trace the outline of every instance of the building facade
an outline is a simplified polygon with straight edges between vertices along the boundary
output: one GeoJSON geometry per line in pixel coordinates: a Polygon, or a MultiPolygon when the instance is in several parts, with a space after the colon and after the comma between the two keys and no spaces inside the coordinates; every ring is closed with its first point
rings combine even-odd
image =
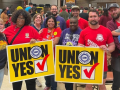
{"type": "Polygon", "coordinates": [[[114,3],[118,3],[120,6],[120,0],[76,0],[76,4],[81,7],[91,7],[92,6],[97,8],[98,7],[106,8],[110,5],[108,4],[114,3]]]}

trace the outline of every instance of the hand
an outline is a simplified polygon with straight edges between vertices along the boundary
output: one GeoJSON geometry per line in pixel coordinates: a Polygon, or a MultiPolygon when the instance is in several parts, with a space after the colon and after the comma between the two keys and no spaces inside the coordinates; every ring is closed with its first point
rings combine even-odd
{"type": "Polygon", "coordinates": [[[31,39],[30,42],[30,44],[32,44],[36,42],[36,40],[35,39],[31,39]]]}
{"type": "Polygon", "coordinates": [[[40,35],[43,31],[43,30],[42,28],[39,32],[40,35]]]}
{"type": "Polygon", "coordinates": [[[101,45],[100,48],[101,49],[105,51],[108,51],[108,49],[105,45],[101,45]]]}

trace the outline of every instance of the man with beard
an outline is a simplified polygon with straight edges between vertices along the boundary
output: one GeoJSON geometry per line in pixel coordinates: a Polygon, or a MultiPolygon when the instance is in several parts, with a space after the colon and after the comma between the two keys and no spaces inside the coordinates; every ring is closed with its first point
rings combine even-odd
{"type": "MultiPolygon", "coordinates": [[[[71,10],[71,12],[74,18],[75,16],[78,20],[78,26],[82,29],[86,29],[84,28],[88,27],[88,22],[84,19],[80,17],[79,16],[80,11],[79,6],[73,6],[71,10]]],[[[69,26],[70,20],[69,18],[66,22],[66,23],[67,28],[71,27],[69,26]]]]}
{"type": "Polygon", "coordinates": [[[113,71],[113,79],[114,77],[113,82],[112,90],[119,90],[120,84],[120,44],[118,40],[120,33],[120,9],[118,4],[117,3],[113,3],[109,5],[108,9],[113,19],[113,20],[107,22],[107,28],[109,28],[112,32],[112,33],[116,47],[115,46],[115,50],[111,55],[112,57],[111,64],[113,71]]]}
{"type": "MultiPolygon", "coordinates": [[[[56,5],[52,5],[50,8],[50,10],[53,16],[55,16],[57,21],[57,27],[60,27],[61,29],[62,30],[66,29],[66,24],[64,18],[60,17],[62,16],[57,15],[58,13],[58,7],[56,5]]],[[[46,18],[43,24],[44,28],[46,27],[46,23],[45,25],[46,22],[46,18]]]]}
{"type": "MultiPolygon", "coordinates": [[[[60,39],[59,43],[60,45],[73,46],[77,46],[79,37],[81,30],[78,26],[78,19],[76,17],[72,17],[70,20],[70,28],[65,29],[62,33],[60,39]]],[[[66,90],[73,90],[73,83],[65,83],[65,86],[66,90]]]]}
{"type": "MultiPolygon", "coordinates": [[[[85,28],[87,29],[82,30],[82,33],[81,31],[78,43],[78,46],[83,46],[92,47],[96,47],[100,48],[106,52],[105,55],[104,62],[104,67],[103,80],[103,84],[101,85],[99,85],[99,90],[106,90],[105,84],[107,75],[107,69],[108,71],[107,64],[107,55],[106,53],[111,52],[113,52],[115,48],[115,46],[113,38],[111,33],[110,30],[103,26],[98,24],[100,17],[99,19],[99,15],[98,11],[94,10],[90,10],[88,16],[89,14],[89,19],[88,17],[89,23],[89,27],[85,28]],[[108,47],[105,45],[108,44],[108,47]]],[[[87,83],[85,90],[93,90],[92,87],[92,85],[88,84],[87,83]]]]}

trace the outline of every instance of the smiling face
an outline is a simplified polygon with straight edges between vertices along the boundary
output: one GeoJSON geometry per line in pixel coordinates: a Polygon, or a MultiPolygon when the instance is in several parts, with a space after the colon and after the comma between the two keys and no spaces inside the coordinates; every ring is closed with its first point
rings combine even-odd
{"type": "Polygon", "coordinates": [[[25,17],[24,19],[23,15],[19,15],[17,19],[17,22],[16,23],[18,27],[22,27],[25,23],[25,17]]]}
{"type": "Polygon", "coordinates": [[[58,12],[57,6],[51,6],[51,12],[53,16],[55,16],[59,13],[58,12]]]}
{"type": "Polygon", "coordinates": [[[2,32],[5,27],[3,22],[1,20],[0,22],[0,32],[2,32]]]}
{"type": "Polygon", "coordinates": [[[47,22],[48,29],[49,28],[54,28],[55,27],[55,23],[53,19],[51,17],[47,22]]]}
{"type": "Polygon", "coordinates": [[[78,17],[80,12],[79,9],[73,9],[72,12],[73,17],[78,17]]]}
{"type": "Polygon", "coordinates": [[[111,7],[109,10],[110,13],[113,19],[118,19],[120,15],[120,8],[111,7]]]}
{"type": "Polygon", "coordinates": [[[89,16],[88,20],[89,18],[89,23],[92,25],[97,25],[99,21],[100,18],[99,17],[97,13],[95,12],[89,12],[89,16]]]}
{"type": "Polygon", "coordinates": [[[78,27],[78,20],[71,18],[70,21],[70,27],[71,31],[76,31],[78,27]]]}
{"type": "Polygon", "coordinates": [[[37,24],[41,24],[41,22],[42,20],[40,15],[37,15],[34,20],[34,23],[37,24]]]}

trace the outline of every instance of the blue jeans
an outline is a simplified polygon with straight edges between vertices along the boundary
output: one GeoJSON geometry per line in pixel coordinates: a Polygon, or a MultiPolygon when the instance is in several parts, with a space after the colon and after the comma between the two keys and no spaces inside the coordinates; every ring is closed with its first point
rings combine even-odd
{"type": "Polygon", "coordinates": [[[0,90],[2,85],[4,74],[4,68],[2,69],[0,69],[0,90]]]}
{"type": "Polygon", "coordinates": [[[45,83],[47,87],[51,87],[51,90],[57,90],[57,82],[55,82],[55,76],[53,75],[49,76],[45,76],[46,83],[45,83]]]}

